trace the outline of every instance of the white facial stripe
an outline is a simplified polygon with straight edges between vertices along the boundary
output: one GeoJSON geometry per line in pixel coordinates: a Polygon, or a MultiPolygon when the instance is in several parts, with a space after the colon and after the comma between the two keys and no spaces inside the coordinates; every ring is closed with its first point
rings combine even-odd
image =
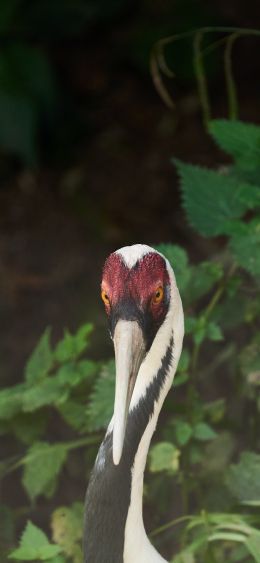
{"type": "Polygon", "coordinates": [[[134,244],[136,245],[127,246],[120,249],[114,253],[118,254],[122,257],[124,262],[127,267],[131,268],[136,264],[138,260],[140,260],[147,254],[151,252],[156,252],[153,248],[148,246],[149,245],[138,244],[134,244]]]}

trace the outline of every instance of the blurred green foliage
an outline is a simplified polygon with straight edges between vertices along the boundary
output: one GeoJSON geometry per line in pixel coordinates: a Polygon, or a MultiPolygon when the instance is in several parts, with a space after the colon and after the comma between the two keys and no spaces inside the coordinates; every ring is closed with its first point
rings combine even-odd
{"type": "MultiPolygon", "coordinates": [[[[149,475],[145,501],[155,508],[154,526],[164,523],[150,534],[155,540],[168,541],[173,526],[178,525],[178,555],[171,554],[173,563],[260,562],[260,471],[259,438],[260,412],[260,328],[259,324],[260,242],[260,187],[257,181],[259,165],[260,127],[238,122],[220,120],[209,123],[209,130],[216,142],[232,156],[232,164],[224,169],[211,170],[174,160],[179,173],[183,205],[189,222],[198,234],[208,237],[223,236],[221,250],[200,264],[191,264],[184,248],[170,244],[162,244],[157,248],[168,258],[174,269],[185,308],[186,336],[184,348],[173,387],[164,405],[164,424],[159,427],[156,444],[152,446],[149,455],[149,475]],[[181,497],[180,519],[165,521],[165,514],[170,513],[176,497],[181,497]]],[[[83,473],[89,475],[101,436],[97,432],[106,427],[112,413],[114,389],[114,362],[92,362],[86,356],[92,327],[87,323],[74,334],[65,331],[63,339],[53,348],[50,329],[46,329],[26,365],[23,382],[0,392],[0,433],[5,436],[13,436],[15,447],[22,454],[1,461],[0,470],[2,479],[11,472],[22,469],[21,481],[28,498],[25,517],[38,502],[55,503],[57,487],[76,450],[88,448],[83,473]],[[70,430],[71,440],[48,440],[48,421],[53,411],[59,418],[59,425],[70,430]]],[[[21,517],[6,506],[0,508],[3,515],[1,561],[7,557],[18,560],[44,560],[56,563],[81,562],[82,503],[75,503],[71,506],[55,508],[51,516],[52,540],[29,520],[16,550],[15,526],[21,522],[21,517]]],[[[80,467],[71,479],[78,479],[80,467]]]]}

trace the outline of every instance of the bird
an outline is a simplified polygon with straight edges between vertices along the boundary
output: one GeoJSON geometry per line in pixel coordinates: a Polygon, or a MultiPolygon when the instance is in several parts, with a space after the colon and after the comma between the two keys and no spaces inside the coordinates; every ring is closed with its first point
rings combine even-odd
{"type": "Polygon", "coordinates": [[[161,563],[166,561],[156,550],[149,540],[144,527],[142,506],[144,471],[151,439],[156,427],[159,414],[166,396],[171,387],[181,353],[184,333],[184,317],[182,303],[173,270],[169,262],[160,252],[145,244],[134,244],[115,251],[105,261],[101,286],[101,294],[108,320],[109,331],[114,345],[115,359],[115,387],[114,412],[103,441],[98,452],[85,497],[83,544],[84,563],[161,563]]]}

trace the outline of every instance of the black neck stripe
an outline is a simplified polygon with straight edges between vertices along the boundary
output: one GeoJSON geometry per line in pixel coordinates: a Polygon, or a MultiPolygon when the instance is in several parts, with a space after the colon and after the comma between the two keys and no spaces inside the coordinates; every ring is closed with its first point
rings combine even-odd
{"type": "Polygon", "coordinates": [[[158,399],[169,369],[172,360],[173,342],[172,336],[157,374],[147,389],[146,394],[128,416],[123,452],[119,465],[115,466],[112,459],[112,433],[108,434],[105,438],[100,449],[100,453],[104,458],[104,465],[100,470],[95,464],[90,480],[86,496],[84,532],[84,563],[123,563],[124,541],[125,526],[131,497],[131,470],[139,444],[154,410],[154,404],[158,399]]]}

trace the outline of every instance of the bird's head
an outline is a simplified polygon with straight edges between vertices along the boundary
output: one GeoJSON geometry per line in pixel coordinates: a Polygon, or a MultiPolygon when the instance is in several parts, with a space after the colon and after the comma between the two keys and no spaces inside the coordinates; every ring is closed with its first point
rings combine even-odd
{"type": "Polygon", "coordinates": [[[172,291],[177,290],[174,275],[168,262],[160,253],[145,245],[139,244],[123,248],[111,254],[107,259],[104,266],[101,287],[101,295],[108,318],[110,333],[114,343],[116,367],[116,386],[114,408],[113,447],[113,458],[115,465],[120,462],[123,447],[127,416],[131,399],[139,369],[146,355],[151,348],[160,328],[165,323],[172,299],[172,291]]]}

